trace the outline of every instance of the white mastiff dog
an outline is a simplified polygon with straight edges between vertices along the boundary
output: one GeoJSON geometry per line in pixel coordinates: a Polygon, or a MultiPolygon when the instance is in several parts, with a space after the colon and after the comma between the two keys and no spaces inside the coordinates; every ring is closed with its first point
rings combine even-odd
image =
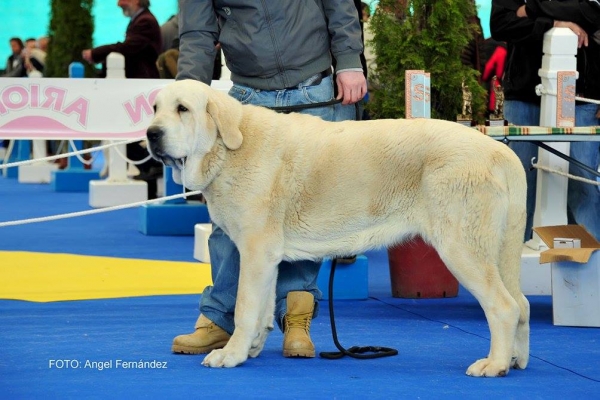
{"type": "Polygon", "coordinates": [[[227,346],[208,354],[202,364],[213,367],[233,367],[260,353],[273,323],[277,267],[281,260],[321,259],[325,257],[357,254],[373,248],[393,245],[418,234],[434,246],[451,272],[477,299],[485,312],[491,334],[491,347],[488,356],[473,363],[466,372],[473,376],[504,376],[511,368],[526,368],[529,355],[529,304],[520,289],[520,261],[525,220],[526,185],[524,170],[518,158],[508,147],[474,130],[452,122],[424,119],[326,122],[316,117],[298,114],[279,114],[265,108],[242,104],[225,94],[196,81],[179,81],[165,87],[156,98],[155,115],[147,134],[151,155],[175,169],[175,180],[181,179],[187,188],[203,191],[212,220],[226,232],[237,246],[241,256],[239,287],[235,312],[235,330],[227,346]]]}

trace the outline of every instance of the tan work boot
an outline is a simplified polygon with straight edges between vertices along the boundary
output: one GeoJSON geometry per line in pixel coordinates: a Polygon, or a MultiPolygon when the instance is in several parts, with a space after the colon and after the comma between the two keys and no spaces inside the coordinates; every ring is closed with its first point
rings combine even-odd
{"type": "Polygon", "coordinates": [[[195,325],[195,332],[188,334],[175,337],[172,347],[172,352],[186,354],[201,354],[210,352],[210,351],[224,347],[228,342],[230,335],[205,316],[200,315],[195,325]]]}
{"type": "Polygon", "coordinates": [[[309,332],[314,308],[314,297],[311,293],[302,291],[297,291],[293,292],[289,292],[287,296],[287,311],[284,317],[284,332],[283,353],[284,357],[306,357],[308,358],[315,357],[315,347],[311,340],[309,332]]]}

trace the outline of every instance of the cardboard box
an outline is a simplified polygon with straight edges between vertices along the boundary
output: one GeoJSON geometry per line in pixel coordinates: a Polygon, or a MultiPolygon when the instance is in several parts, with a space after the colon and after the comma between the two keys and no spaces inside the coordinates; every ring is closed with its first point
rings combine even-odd
{"type": "Polygon", "coordinates": [[[562,226],[551,226],[534,228],[535,231],[550,249],[540,253],[540,263],[551,263],[552,290],[553,304],[553,325],[570,326],[600,327],[600,251],[600,243],[580,225],[564,225],[562,226]],[[554,248],[554,238],[566,238],[579,239],[581,243],[581,248],[554,248]]]}
{"type": "Polygon", "coordinates": [[[581,243],[580,239],[576,238],[554,238],[554,244],[553,248],[581,248],[581,243]]]}

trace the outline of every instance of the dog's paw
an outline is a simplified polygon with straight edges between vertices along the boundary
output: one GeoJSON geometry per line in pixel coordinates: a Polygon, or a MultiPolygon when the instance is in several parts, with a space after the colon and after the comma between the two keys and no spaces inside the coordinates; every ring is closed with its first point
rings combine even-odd
{"type": "Polygon", "coordinates": [[[231,368],[241,364],[247,359],[246,355],[241,356],[236,354],[235,352],[229,351],[225,349],[218,349],[214,350],[206,356],[202,362],[202,365],[209,367],[216,368],[231,368]]]}
{"type": "Polygon", "coordinates": [[[512,369],[521,370],[526,368],[528,363],[528,356],[524,356],[520,357],[516,356],[513,356],[511,360],[511,367],[512,369]]]}
{"type": "Polygon", "coordinates": [[[488,358],[484,358],[479,360],[474,363],[467,369],[466,373],[468,376],[483,377],[502,377],[507,375],[509,371],[509,365],[504,362],[499,362],[492,360],[488,358]]]}
{"type": "Polygon", "coordinates": [[[253,341],[249,352],[249,356],[253,358],[257,357],[261,352],[264,347],[267,338],[269,334],[273,329],[272,325],[261,330],[257,337],[253,341]]]}

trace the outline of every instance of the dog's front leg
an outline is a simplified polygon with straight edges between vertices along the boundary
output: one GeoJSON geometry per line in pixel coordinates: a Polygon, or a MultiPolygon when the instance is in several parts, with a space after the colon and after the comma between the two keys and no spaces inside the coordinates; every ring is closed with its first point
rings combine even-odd
{"type": "Polygon", "coordinates": [[[253,357],[259,353],[264,344],[269,327],[263,326],[268,317],[264,314],[273,313],[274,305],[269,304],[274,300],[278,261],[271,257],[266,257],[267,251],[261,250],[245,251],[240,247],[240,273],[234,320],[235,324],[235,330],[227,345],[222,349],[212,351],[204,360],[202,364],[211,367],[234,367],[244,362],[250,353],[253,357]]]}

